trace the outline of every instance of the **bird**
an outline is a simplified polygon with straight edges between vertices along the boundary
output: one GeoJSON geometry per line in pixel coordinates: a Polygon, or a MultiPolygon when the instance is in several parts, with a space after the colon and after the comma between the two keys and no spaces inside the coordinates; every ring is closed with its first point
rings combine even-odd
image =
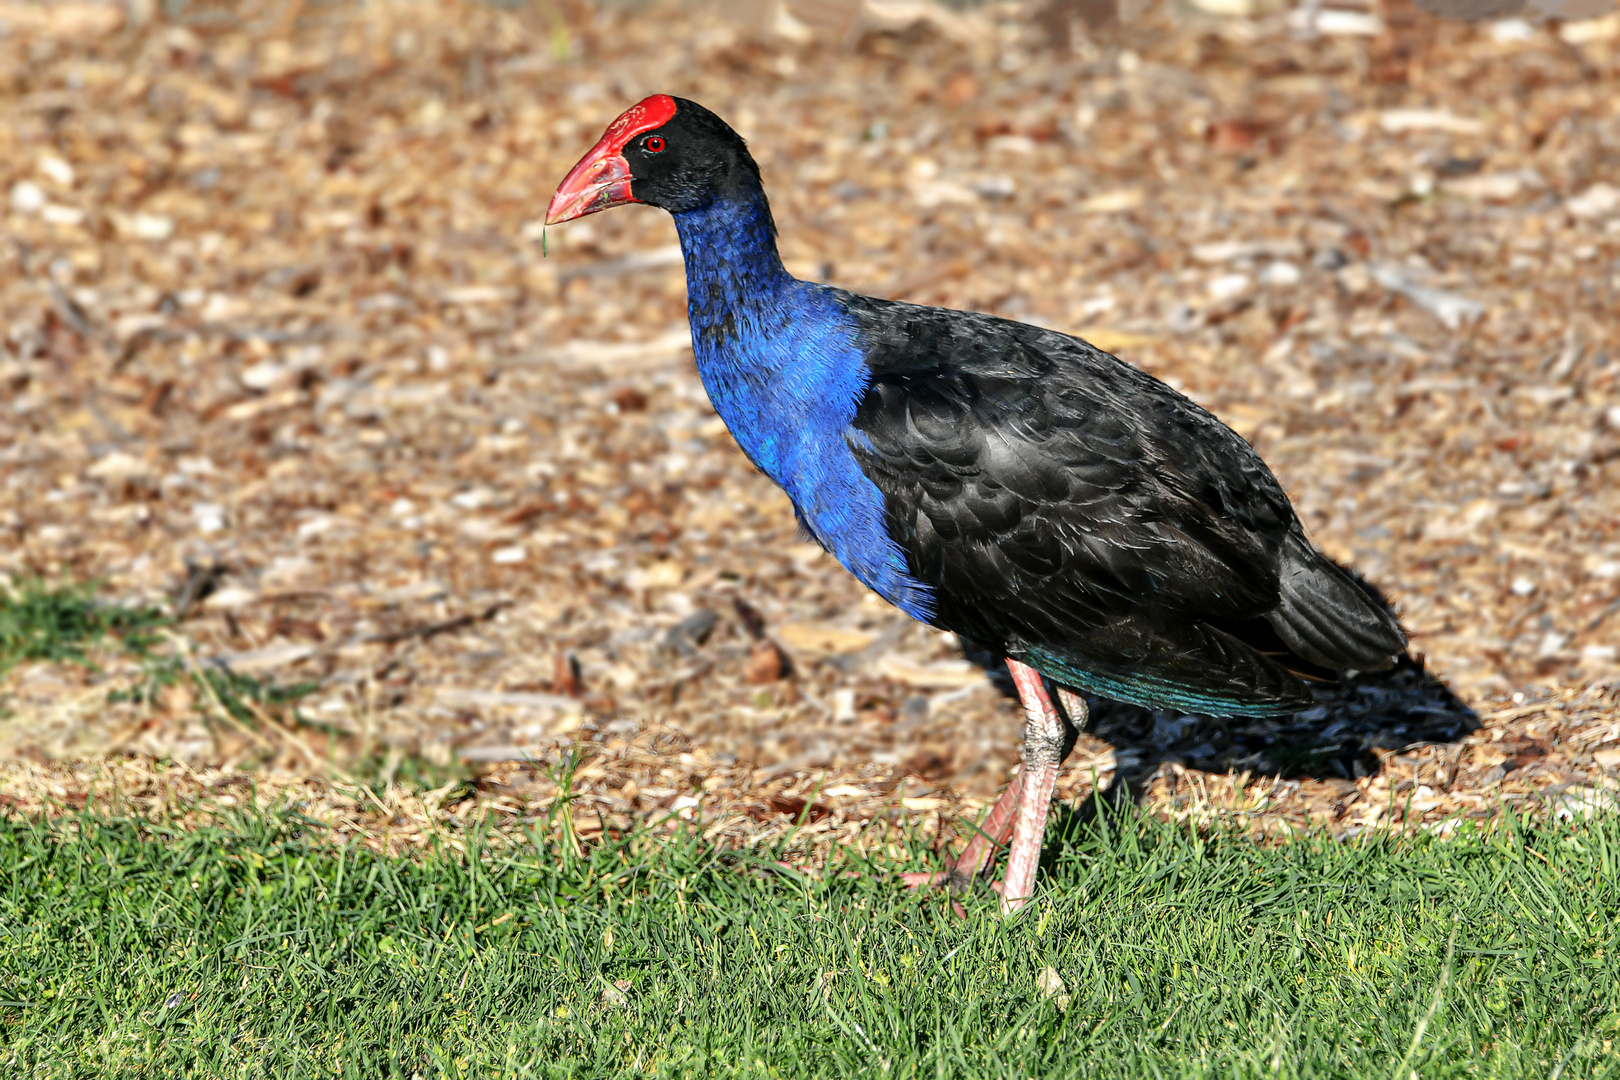
{"type": "Polygon", "coordinates": [[[870,297],[792,276],[779,258],[776,227],[758,165],[741,136],[715,113],[688,99],[657,93],[628,108],[564,177],[546,211],[548,227],[629,203],[661,208],[673,217],[683,255],[695,366],[712,404],[749,460],[788,494],[800,527],[860,581],[902,612],[1003,658],[1025,713],[1021,765],[972,841],[943,874],[909,875],[907,883],[968,888],[1007,845],[999,910],[1011,916],[1033,898],[1042,841],[1059,766],[1087,717],[1087,694],[1153,708],[1220,716],[1285,716],[1314,705],[1311,687],[1351,672],[1387,670],[1406,654],[1406,638],[1390,607],[1372,587],[1313,547],[1279,482],[1250,445],[1203,407],[1154,377],[1077,337],[999,317],[870,297]]]}

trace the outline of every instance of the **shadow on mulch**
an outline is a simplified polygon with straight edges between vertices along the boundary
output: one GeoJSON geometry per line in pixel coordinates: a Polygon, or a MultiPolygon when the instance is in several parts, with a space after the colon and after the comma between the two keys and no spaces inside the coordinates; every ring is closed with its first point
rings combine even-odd
{"type": "Polygon", "coordinates": [[[1259,719],[1174,716],[1107,701],[1093,701],[1087,732],[1115,746],[1118,769],[1101,797],[1114,803],[1137,802],[1162,763],[1175,762],[1186,768],[1213,773],[1248,771],[1257,776],[1341,782],[1348,786],[1361,777],[1378,775],[1388,754],[1420,745],[1455,743],[1482,727],[1478,715],[1435,677],[1410,659],[1388,672],[1362,674],[1316,693],[1318,705],[1291,717],[1259,719]]]}
{"type": "MultiPolygon", "coordinates": [[[[1316,691],[1317,705],[1287,718],[1215,718],[1152,710],[1086,695],[1090,713],[1084,732],[1114,746],[1117,766],[1108,784],[1098,792],[1102,803],[1122,807],[1140,802],[1150,781],[1165,762],[1208,773],[1243,772],[1286,780],[1338,781],[1349,787],[1362,777],[1378,775],[1384,765],[1381,757],[1419,745],[1455,743],[1482,727],[1478,714],[1418,662],[1406,657],[1389,672],[1363,673],[1316,691]]],[[[983,668],[1002,693],[1017,698],[1001,656],[968,646],[963,655],[983,668]]],[[[1083,823],[1097,814],[1098,798],[1090,798],[1071,811],[1083,823]]],[[[1081,733],[1070,729],[1065,754],[1081,733]]]]}

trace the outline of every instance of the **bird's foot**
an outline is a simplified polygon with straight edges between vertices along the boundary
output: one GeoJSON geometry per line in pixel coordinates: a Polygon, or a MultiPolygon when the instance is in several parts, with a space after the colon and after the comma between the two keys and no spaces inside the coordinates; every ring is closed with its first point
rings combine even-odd
{"type": "MultiPolygon", "coordinates": [[[[900,875],[901,880],[908,890],[921,891],[947,884],[955,888],[952,871],[934,872],[908,872],[900,875]]],[[[1006,898],[1006,881],[998,880],[990,884],[990,888],[1002,898],[1001,909],[1004,916],[1016,912],[1029,900],[1029,896],[1006,898]]],[[[954,895],[950,900],[953,915],[964,920],[967,916],[966,909],[954,895]]]]}
{"type": "MultiPolygon", "coordinates": [[[[923,891],[949,882],[952,876],[952,872],[909,872],[900,874],[900,879],[907,889],[913,891],[923,891]]],[[[966,909],[956,897],[952,896],[950,900],[952,912],[957,918],[965,919],[967,915],[966,909]]]]}
{"type": "Polygon", "coordinates": [[[901,881],[908,890],[924,890],[944,883],[951,877],[950,872],[946,871],[932,872],[905,872],[899,875],[901,881]]]}
{"type": "Polygon", "coordinates": [[[1001,880],[992,883],[990,887],[1001,899],[1000,912],[1003,917],[1009,917],[1017,912],[1034,897],[1030,895],[1014,896],[1008,897],[1007,892],[1007,884],[1005,880],[1001,880]]]}
{"type": "MultiPolygon", "coordinates": [[[[997,848],[1008,847],[1009,855],[1004,880],[991,886],[1001,895],[1001,914],[1005,917],[1015,914],[1033,897],[1043,834],[1059,768],[1068,748],[1064,739],[1065,725],[1082,726],[1086,713],[1084,698],[1060,688],[1068,720],[1051,701],[1039,672],[1009,657],[1007,664],[1026,712],[1023,763],[961,855],[945,871],[902,874],[901,878],[909,889],[927,889],[948,883],[956,893],[967,893],[976,878],[987,870],[997,848]]],[[[953,899],[953,909],[965,918],[961,904],[953,899]]]]}
{"type": "MultiPolygon", "coordinates": [[[[930,872],[908,872],[899,876],[908,889],[921,890],[947,885],[957,894],[964,894],[971,889],[976,878],[987,870],[996,850],[1005,845],[1011,833],[1021,797],[1022,787],[1020,777],[1016,774],[1010,781],[988,816],[978,828],[972,840],[947,870],[930,872]]],[[[967,917],[960,901],[952,898],[953,911],[960,917],[967,917]]]]}

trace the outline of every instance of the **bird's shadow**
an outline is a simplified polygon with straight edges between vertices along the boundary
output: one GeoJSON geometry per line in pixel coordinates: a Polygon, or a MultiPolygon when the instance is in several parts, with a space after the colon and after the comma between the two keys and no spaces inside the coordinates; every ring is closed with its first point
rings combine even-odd
{"type": "MultiPolygon", "coordinates": [[[[1356,674],[1315,690],[1316,705],[1292,716],[1264,718],[1215,718],[1152,710],[1087,695],[1089,713],[1084,732],[1113,746],[1117,763],[1112,775],[1096,795],[1069,809],[1062,827],[1087,824],[1105,807],[1125,809],[1138,803],[1155,775],[1166,762],[1208,773],[1241,773],[1287,780],[1312,779],[1351,789],[1357,779],[1380,773],[1386,753],[1420,745],[1453,744],[1482,726],[1478,715],[1418,662],[1404,658],[1388,672],[1356,674]]],[[[963,652],[984,668],[1005,695],[1017,696],[1000,656],[970,648],[963,652]]],[[[1070,728],[1070,746],[1081,732],[1070,728]]]]}

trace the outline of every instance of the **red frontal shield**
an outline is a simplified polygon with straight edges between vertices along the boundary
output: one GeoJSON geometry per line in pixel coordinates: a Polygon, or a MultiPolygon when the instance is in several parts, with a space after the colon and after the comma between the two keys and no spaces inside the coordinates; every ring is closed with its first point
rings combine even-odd
{"type": "Polygon", "coordinates": [[[546,225],[557,224],[636,200],[631,191],[631,178],[629,166],[622,153],[626,144],[636,136],[666,124],[676,113],[676,104],[670,96],[661,94],[648,97],[627,110],[611,124],[598,142],[564,177],[548,207],[546,225]]]}

